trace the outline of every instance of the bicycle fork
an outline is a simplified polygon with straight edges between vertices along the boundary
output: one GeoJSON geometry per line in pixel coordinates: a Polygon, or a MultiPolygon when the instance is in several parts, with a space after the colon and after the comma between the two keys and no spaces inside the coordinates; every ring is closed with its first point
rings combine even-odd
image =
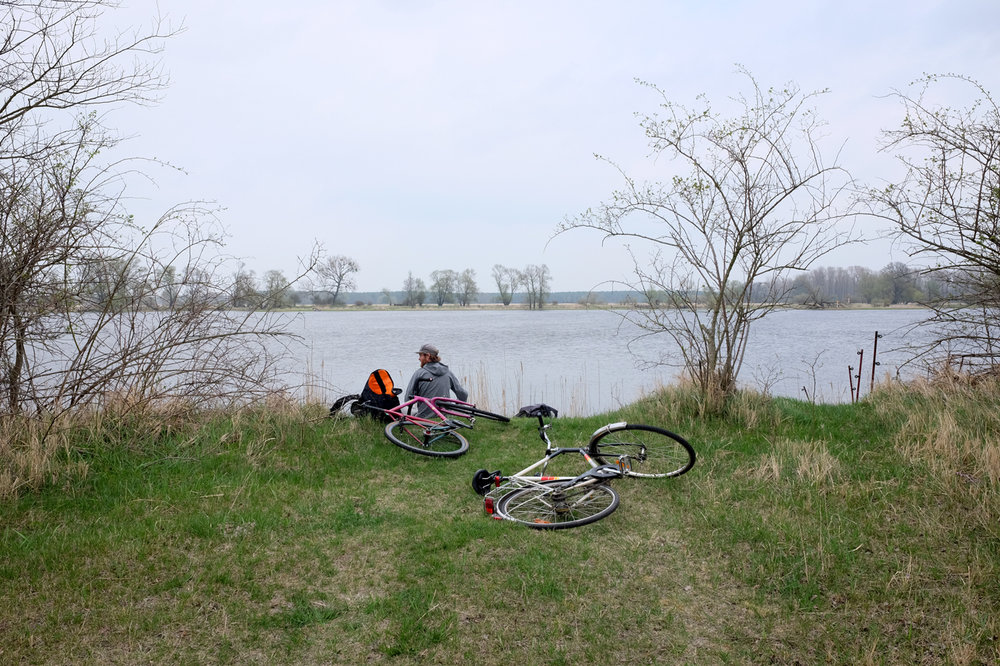
{"type": "Polygon", "coordinates": [[[631,471],[632,467],[632,462],[643,463],[646,459],[646,447],[642,444],[637,445],[624,443],[616,446],[635,447],[639,448],[635,456],[628,453],[617,454],[616,459],[616,466],[623,475],[631,471]]]}

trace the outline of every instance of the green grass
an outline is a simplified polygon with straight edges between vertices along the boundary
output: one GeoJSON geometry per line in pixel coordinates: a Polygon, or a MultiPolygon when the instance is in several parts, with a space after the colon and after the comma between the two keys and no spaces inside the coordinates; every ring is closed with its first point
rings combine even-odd
{"type": "Polygon", "coordinates": [[[322,411],[247,413],[169,428],[116,428],[77,433],[63,455],[68,466],[85,462],[86,473],[53,476],[56,483],[4,503],[0,517],[0,663],[478,663],[980,664],[1000,660],[1000,545],[998,520],[995,392],[884,391],[857,405],[828,406],[742,395],[723,416],[700,418],[690,396],[673,389],[602,417],[554,420],[550,434],[559,445],[582,444],[596,427],[617,419],[649,423],[680,432],[694,444],[700,458],[693,471],[678,479],[616,481],[623,503],[611,517],[583,528],[543,533],[486,517],[470,480],[478,467],[514,471],[541,457],[543,447],[531,420],[477,424],[469,454],[456,459],[426,459],[389,444],[378,423],[320,418],[322,411]],[[948,422],[947,413],[962,413],[962,423],[948,422]]]}

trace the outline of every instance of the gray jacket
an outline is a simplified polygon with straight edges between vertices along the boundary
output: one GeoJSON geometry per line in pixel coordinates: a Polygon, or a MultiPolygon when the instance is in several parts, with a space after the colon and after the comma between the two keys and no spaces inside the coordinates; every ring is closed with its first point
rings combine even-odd
{"type": "MultiPolygon", "coordinates": [[[[431,362],[414,372],[405,390],[404,401],[409,400],[416,396],[420,396],[428,398],[437,397],[449,397],[452,390],[459,400],[466,401],[469,393],[462,387],[457,378],[449,369],[447,365],[439,362],[431,362]]],[[[419,416],[427,418],[434,416],[432,412],[421,404],[415,413],[419,416]]]]}

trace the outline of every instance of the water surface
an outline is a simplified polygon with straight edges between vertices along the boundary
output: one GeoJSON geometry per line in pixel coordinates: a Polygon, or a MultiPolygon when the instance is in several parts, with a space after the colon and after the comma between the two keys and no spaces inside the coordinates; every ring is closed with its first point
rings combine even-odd
{"type": "MultiPolygon", "coordinates": [[[[304,349],[295,361],[330,387],[328,399],[359,391],[371,369],[386,368],[399,386],[404,386],[417,365],[416,351],[425,341],[440,347],[442,357],[470,391],[472,400],[488,408],[513,413],[522,405],[544,402],[568,414],[598,414],[628,403],[652,388],[674,382],[679,368],[663,366],[649,368],[647,361],[665,355],[668,360],[680,360],[670,338],[661,335],[633,342],[638,331],[613,312],[598,310],[439,310],[433,307],[417,310],[309,312],[295,318],[291,329],[304,337],[304,349]]],[[[778,311],[755,323],[740,378],[743,385],[769,389],[772,394],[834,402],[850,400],[852,375],[862,363],[860,381],[864,394],[870,386],[875,331],[879,331],[877,377],[897,374],[908,356],[899,350],[913,338],[908,328],[927,314],[921,309],[880,310],[778,311]]]]}

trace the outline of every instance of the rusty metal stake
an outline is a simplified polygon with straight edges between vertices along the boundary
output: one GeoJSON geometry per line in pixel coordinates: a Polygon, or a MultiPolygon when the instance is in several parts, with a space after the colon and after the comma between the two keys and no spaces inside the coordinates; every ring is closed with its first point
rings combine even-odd
{"type": "Polygon", "coordinates": [[[870,392],[873,391],[876,369],[880,364],[877,360],[877,351],[878,341],[881,336],[877,330],[874,337],[872,361],[873,360],[871,377],[870,392]]]}
{"type": "Polygon", "coordinates": [[[861,381],[863,362],[864,352],[863,348],[857,352],[859,359],[858,373],[856,377],[857,381],[857,398],[860,399],[861,385],[861,381]]]}

